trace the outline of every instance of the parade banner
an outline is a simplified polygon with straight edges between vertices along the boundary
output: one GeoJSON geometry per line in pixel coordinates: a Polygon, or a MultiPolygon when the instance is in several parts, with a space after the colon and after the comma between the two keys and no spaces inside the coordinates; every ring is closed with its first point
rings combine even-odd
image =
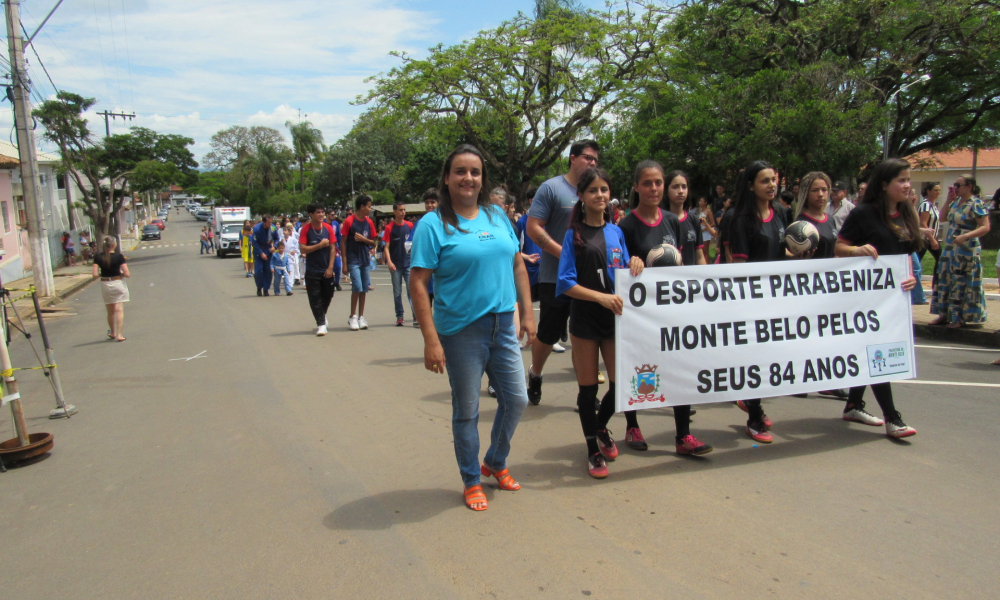
{"type": "Polygon", "coordinates": [[[772,397],[912,378],[916,376],[910,296],[899,285],[910,276],[910,256],[895,256],[865,257],[696,266],[648,268],[636,278],[626,270],[616,270],[616,292],[624,301],[623,315],[616,317],[616,411],[772,397]]]}

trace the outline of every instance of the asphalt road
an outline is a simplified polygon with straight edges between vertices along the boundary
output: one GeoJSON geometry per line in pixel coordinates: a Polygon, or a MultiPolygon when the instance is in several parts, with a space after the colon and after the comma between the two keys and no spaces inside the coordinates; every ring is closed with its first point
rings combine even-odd
{"type": "MultiPolygon", "coordinates": [[[[890,442],[879,429],[843,422],[840,403],[815,396],[766,400],[776,443],[759,448],[742,433],[744,414],[731,405],[700,406],[692,431],[717,449],[704,458],[679,458],[673,451],[673,421],[669,410],[647,410],[639,416],[651,450],[642,454],[623,448],[606,481],[587,476],[569,353],[554,356],[547,368],[543,403],[525,411],[508,463],[524,489],[511,494],[488,485],[489,511],[474,514],[463,506],[450,429],[450,394],[446,379],[423,370],[420,331],[395,327],[388,273],[377,269],[368,305],[369,331],[347,331],[349,293],[337,293],[330,311],[331,335],[316,338],[305,295],[258,298],[238,259],[198,255],[197,222],[185,213],[171,216],[163,241],[129,253],[131,302],[126,306],[126,343],[107,342],[99,286],[91,285],[66,303],[76,314],[50,322],[66,396],[81,412],[70,420],[48,421],[53,396],[39,370],[18,372],[31,430],[55,433],[55,450],[45,459],[0,475],[0,589],[4,598],[212,598],[859,598],[983,598],[996,596],[1000,520],[997,516],[1000,411],[996,387],[902,384],[894,387],[903,418],[920,431],[911,441],[890,442]]],[[[918,347],[920,380],[1000,384],[1000,369],[988,365],[995,353],[918,347]]],[[[31,364],[31,348],[20,338],[10,346],[15,365],[31,364]]],[[[480,431],[486,440],[494,411],[484,391],[480,431]]],[[[617,415],[609,426],[622,441],[625,420],[617,415]]],[[[9,419],[2,418],[0,440],[14,437],[9,419]]]]}

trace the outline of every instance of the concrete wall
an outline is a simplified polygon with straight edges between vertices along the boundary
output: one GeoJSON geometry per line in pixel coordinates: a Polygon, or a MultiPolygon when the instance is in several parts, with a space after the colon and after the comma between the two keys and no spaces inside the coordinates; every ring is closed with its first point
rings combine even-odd
{"type": "MultiPolygon", "coordinates": [[[[915,170],[911,170],[911,180],[917,187],[924,182],[935,182],[941,184],[943,192],[940,202],[945,202],[947,188],[952,185],[959,176],[971,175],[971,168],[957,169],[915,170]]],[[[988,169],[977,169],[977,182],[981,190],[981,195],[984,199],[992,195],[1000,186],[1000,168],[990,168],[988,169]]]]}

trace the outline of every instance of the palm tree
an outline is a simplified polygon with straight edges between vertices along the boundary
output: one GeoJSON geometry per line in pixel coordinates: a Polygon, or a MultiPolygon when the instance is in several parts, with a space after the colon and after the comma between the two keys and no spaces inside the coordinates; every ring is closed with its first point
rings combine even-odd
{"type": "Polygon", "coordinates": [[[292,138],[292,147],[295,159],[299,166],[300,180],[300,191],[304,192],[304,165],[311,157],[316,156],[323,152],[323,136],[321,131],[313,127],[310,121],[295,123],[289,120],[284,124],[289,128],[292,138]]]}
{"type": "Polygon", "coordinates": [[[291,177],[290,163],[294,160],[293,154],[286,147],[266,144],[257,143],[254,152],[243,159],[240,164],[250,188],[257,187],[267,193],[287,183],[291,177]]]}

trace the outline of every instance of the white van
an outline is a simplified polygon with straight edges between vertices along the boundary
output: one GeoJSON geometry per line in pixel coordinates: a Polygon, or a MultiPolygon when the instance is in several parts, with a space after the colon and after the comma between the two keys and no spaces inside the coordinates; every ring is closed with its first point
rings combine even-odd
{"type": "Polygon", "coordinates": [[[217,257],[222,258],[231,253],[240,254],[240,234],[244,221],[251,219],[251,210],[247,207],[216,207],[213,212],[213,226],[217,248],[217,257]]]}

